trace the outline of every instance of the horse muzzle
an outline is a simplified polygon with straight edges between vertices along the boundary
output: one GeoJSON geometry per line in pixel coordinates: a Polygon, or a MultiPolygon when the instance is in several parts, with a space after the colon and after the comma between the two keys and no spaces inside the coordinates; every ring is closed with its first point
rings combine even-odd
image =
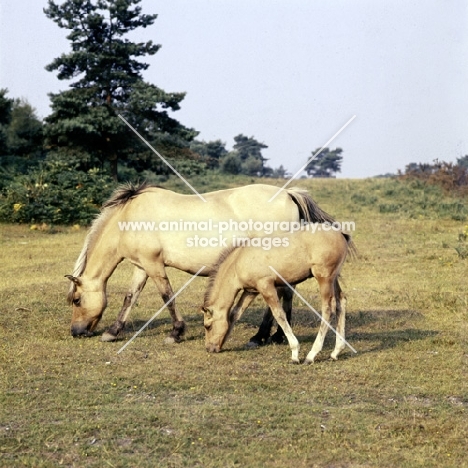
{"type": "Polygon", "coordinates": [[[71,326],[71,335],[74,337],[79,337],[83,336],[88,337],[93,336],[93,334],[90,330],[90,323],[76,323],[71,326]]]}
{"type": "Polygon", "coordinates": [[[211,343],[207,344],[206,343],[206,348],[207,352],[212,353],[218,353],[221,351],[221,347],[219,345],[211,343]]]}

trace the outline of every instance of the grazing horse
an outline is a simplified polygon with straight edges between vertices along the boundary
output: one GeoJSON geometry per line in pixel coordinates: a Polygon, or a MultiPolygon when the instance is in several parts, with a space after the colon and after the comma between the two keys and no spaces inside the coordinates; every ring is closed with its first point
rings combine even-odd
{"type": "Polygon", "coordinates": [[[322,320],[318,334],[311,350],[306,358],[305,363],[312,363],[322,348],[331,314],[337,312],[337,334],[335,348],[330,357],[335,361],[345,346],[345,312],[346,300],[338,281],[340,271],[350,248],[354,249],[350,236],[341,232],[318,230],[314,232],[303,230],[288,234],[288,245],[275,247],[267,251],[257,247],[250,246],[227,249],[221,256],[216,265],[207,290],[203,307],[205,332],[205,344],[208,352],[219,352],[237,321],[253,299],[260,293],[268,305],[274,317],[283,330],[290,345],[293,363],[299,363],[299,343],[294,335],[279,301],[276,287],[288,284],[295,285],[311,277],[315,277],[319,285],[322,305],[322,320]],[[233,307],[235,299],[240,291],[243,291],[238,303],[233,307]]]}
{"type": "MultiPolygon", "coordinates": [[[[246,235],[245,228],[240,227],[241,222],[296,222],[303,220],[310,222],[333,222],[332,218],[318,207],[305,190],[298,189],[282,190],[270,204],[269,199],[278,192],[278,187],[259,184],[212,192],[204,194],[205,203],[198,195],[186,195],[146,184],[137,187],[130,185],[120,187],[104,205],[100,214],[92,224],[81,252],[76,262],[73,274],[66,277],[71,281],[68,297],[72,307],[71,335],[76,336],[91,336],[102,316],[107,304],[106,288],[108,279],[122,260],[127,259],[135,266],[131,287],[126,295],[118,318],[102,336],[102,341],[113,341],[124,327],[131,309],[144,287],[149,276],[154,281],[165,304],[174,296],[166,272],[168,266],[193,274],[206,266],[200,275],[207,276],[224,248],[232,243],[233,238],[246,235]],[[220,235],[221,222],[226,230],[220,235]],[[182,225],[196,229],[179,229],[182,225]]],[[[172,300],[168,305],[174,328],[166,341],[179,342],[186,329],[184,320],[172,300]]]]}

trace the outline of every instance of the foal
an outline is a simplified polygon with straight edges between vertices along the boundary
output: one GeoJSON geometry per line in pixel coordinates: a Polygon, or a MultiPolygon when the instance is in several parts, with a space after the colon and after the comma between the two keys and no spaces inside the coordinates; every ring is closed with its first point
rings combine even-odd
{"type": "Polygon", "coordinates": [[[339,354],[345,347],[345,313],[346,299],[337,280],[351,244],[350,236],[341,232],[318,230],[311,232],[304,230],[288,234],[288,246],[278,247],[267,250],[251,246],[234,248],[226,251],[221,256],[206,293],[203,307],[205,332],[205,344],[208,352],[219,352],[236,322],[254,298],[260,293],[270,308],[276,320],[283,330],[290,345],[293,363],[299,363],[299,344],[287,320],[276,291],[276,286],[285,286],[285,282],[294,285],[314,276],[319,284],[322,306],[322,320],[318,334],[311,350],[306,357],[305,363],[312,363],[322,348],[331,314],[337,312],[337,335],[335,348],[331,355],[332,359],[336,360],[339,354]],[[240,300],[233,309],[233,305],[237,294],[243,290],[240,300]]]}

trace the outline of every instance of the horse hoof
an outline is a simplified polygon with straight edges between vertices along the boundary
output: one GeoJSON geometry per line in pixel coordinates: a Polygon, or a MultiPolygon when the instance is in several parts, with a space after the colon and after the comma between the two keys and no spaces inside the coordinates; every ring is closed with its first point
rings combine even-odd
{"type": "Polygon", "coordinates": [[[299,359],[293,359],[292,358],[291,363],[296,365],[300,364],[300,363],[299,359]]]}
{"type": "Polygon", "coordinates": [[[261,345],[257,342],[253,341],[249,341],[245,346],[245,348],[250,349],[255,349],[259,347],[261,345]]]}
{"type": "Polygon", "coordinates": [[[280,345],[284,343],[284,337],[282,336],[272,335],[269,339],[268,337],[267,344],[269,344],[280,345]]]}
{"type": "Polygon", "coordinates": [[[104,342],[112,342],[117,340],[117,336],[115,336],[111,334],[108,332],[104,332],[102,336],[101,337],[101,341],[104,342]]]}
{"type": "Polygon", "coordinates": [[[305,365],[309,365],[314,363],[314,360],[306,359],[305,359],[304,363],[305,365]]]}
{"type": "Polygon", "coordinates": [[[164,339],[164,344],[169,345],[171,345],[177,343],[176,339],[174,337],[170,336],[169,336],[164,339]]]}

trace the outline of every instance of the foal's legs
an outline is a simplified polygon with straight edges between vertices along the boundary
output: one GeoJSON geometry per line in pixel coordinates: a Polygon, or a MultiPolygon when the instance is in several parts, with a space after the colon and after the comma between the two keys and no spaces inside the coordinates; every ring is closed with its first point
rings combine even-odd
{"type": "Polygon", "coordinates": [[[336,331],[337,331],[335,348],[333,352],[331,353],[331,357],[333,360],[337,360],[338,356],[341,352],[346,347],[345,338],[345,328],[346,306],[347,301],[346,297],[342,291],[337,279],[335,285],[336,308],[337,322],[337,326],[336,331]]]}
{"type": "Polygon", "coordinates": [[[311,350],[306,357],[305,364],[309,364],[313,362],[316,356],[322,349],[325,337],[327,333],[329,326],[331,314],[336,306],[334,286],[334,282],[332,278],[328,277],[324,278],[315,276],[319,284],[322,304],[322,318],[317,336],[311,350]]]}
{"type": "MultiPolygon", "coordinates": [[[[288,287],[286,286],[277,288],[279,299],[282,299],[282,306],[286,314],[287,320],[291,326],[292,309],[293,295],[293,291],[288,287]]],[[[280,344],[283,343],[285,337],[284,332],[282,328],[278,326],[277,330],[270,338],[272,343],[280,344]]]]}
{"type": "Polygon", "coordinates": [[[244,290],[240,298],[236,304],[232,309],[229,315],[229,320],[230,324],[234,324],[239,319],[250,304],[258,295],[258,292],[249,292],[244,290]]]}
{"type": "MultiPolygon", "coordinates": [[[[250,347],[255,347],[266,343],[270,338],[270,334],[274,319],[270,309],[268,306],[263,316],[262,322],[256,335],[250,338],[248,345],[250,347]]],[[[292,304],[293,292],[287,287],[278,287],[277,290],[279,299],[283,299],[283,308],[286,313],[287,320],[291,325],[292,304]]],[[[283,342],[285,336],[282,328],[280,326],[271,338],[271,341],[278,344],[283,342]]]]}
{"type": "Polygon", "coordinates": [[[116,340],[120,332],[124,329],[126,321],[130,313],[132,307],[137,300],[146,283],[148,276],[144,270],[135,266],[132,279],[131,287],[126,295],[121,309],[116,320],[103,334],[101,338],[101,341],[107,342],[116,340]]]}
{"type": "Polygon", "coordinates": [[[249,292],[244,290],[240,298],[236,304],[232,309],[229,314],[229,326],[228,331],[224,340],[226,342],[237,320],[239,320],[241,316],[258,294],[257,292],[249,292]]]}
{"type": "Polygon", "coordinates": [[[295,363],[299,363],[299,343],[292,331],[291,327],[288,322],[284,311],[281,306],[276,289],[275,288],[273,278],[264,278],[257,283],[257,290],[260,292],[270,308],[273,315],[279,325],[283,329],[291,349],[292,355],[291,359],[295,363]]]}

